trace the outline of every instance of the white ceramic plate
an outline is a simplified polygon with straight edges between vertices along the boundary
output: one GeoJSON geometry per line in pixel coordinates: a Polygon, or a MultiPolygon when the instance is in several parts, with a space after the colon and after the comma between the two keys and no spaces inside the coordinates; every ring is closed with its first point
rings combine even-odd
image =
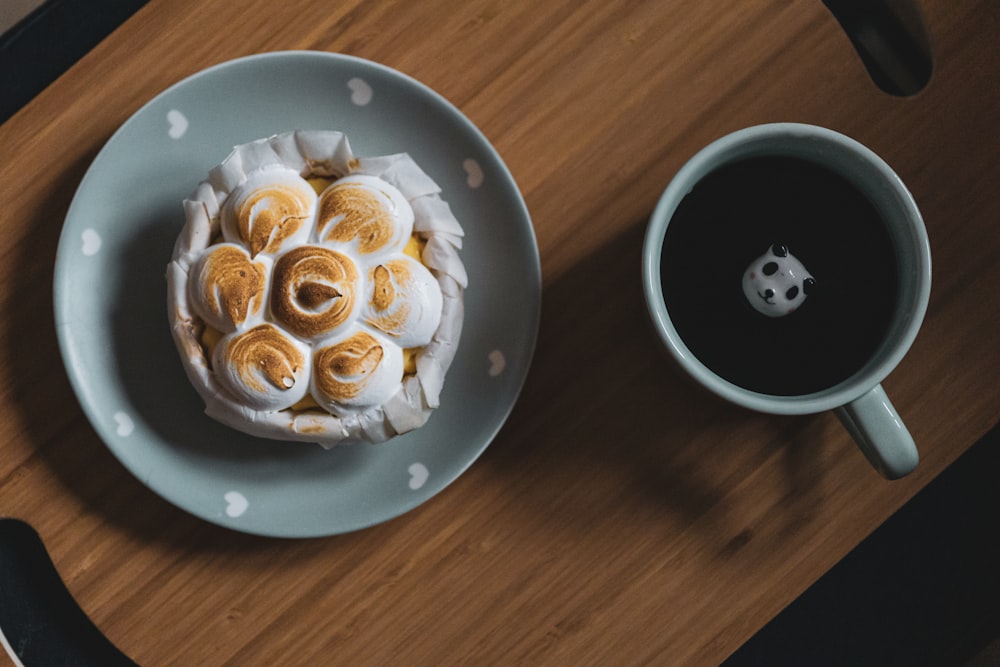
{"type": "Polygon", "coordinates": [[[535,345],[540,314],[541,284],[538,251],[530,219],[516,184],[495,150],[467,118],[435,92],[405,75],[367,60],[321,52],[279,52],[240,59],[215,66],[176,84],[145,105],[118,130],[99,153],[81,183],[68,212],[57,253],[54,287],[56,329],[68,374],[85,413],[106,445],[138,479],[164,498],[195,515],[239,531],[272,536],[300,537],[336,534],[366,527],[402,514],[434,496],[458,476],[483,452],[508,416],[524,382],[535,345]],[[424,427],[379,446],[341,446],[327,452],[318,446],[257,439],[229,429],[203,416],[203,405],[185,376],[167,326],[164,275],[174,242],[184,222],[181,201],[235,145],[293,129],[336,129],[346,133],[357,156],[408,152],[439,185],[466,232],[462,256],[469,273],[464,331],[458,354],[448,374],[440,408],[424,427]]]}

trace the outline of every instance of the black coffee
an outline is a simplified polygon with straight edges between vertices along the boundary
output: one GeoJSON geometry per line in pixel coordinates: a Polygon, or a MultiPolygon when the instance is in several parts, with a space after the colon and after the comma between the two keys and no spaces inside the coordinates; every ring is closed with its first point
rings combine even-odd
{"type": "Polygon", "coordinates": [[[884,223],[868,199],[843,178],[816,164],[796,158],[768,157],[737,161],[709,174],[683,199],[668,226],[661,258],[661,278],[666,306],[680,337],[698,359],[715,373],[744,388],[772,395],[800,395],[826,389],[850,377],[870,360],[886,336],[897,295],[897,266],[894,250],[884,223]],[[740,282],[747,267],[776,243],[784,244],[815,278],[805,302],[787,317],[770,318],[753,310],[743,293],[740,282]]]}

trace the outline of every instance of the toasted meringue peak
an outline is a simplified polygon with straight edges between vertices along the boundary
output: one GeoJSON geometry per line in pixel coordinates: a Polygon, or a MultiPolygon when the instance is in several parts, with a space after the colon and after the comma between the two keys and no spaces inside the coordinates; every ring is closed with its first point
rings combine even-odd
{"type": "Polygon", "coordinates": [[[404,365],[402,349],[397,345],[373,333],[357,329],[345,337],[328,339],[315,347],[313,360],[312,393],[314,399],[335,415],[361,408],[384,403],[400,388],[404,365]]]}
{"type": "Polygon", "coordinates": [[[359,308],[359,273],[353,261],[346,255],[326,247],[307,245],[295,248],[280,256],[276,262],[273,270],[270,308],[274,318],[298,336],[309,338],[333,334],[356,319],[359,308]]]}
{"type": "Polygon", "coordinates": [[[407,256],[399,256],[370,268],[366,282],[367,294],[362,317],[366,323],[384,333],[397,344],[404,348],[421,347],[428,344],[439,325],[442,311],[442,292],[434,276],[419,262],[407,256]]]}
{"type": "Polygon", "coordinates": [[[316,208],[316,194],[308,182],[291,169],[273,168],[255,172],[233,191],[222,210],[222,232],[227,241],[241,243],[247,247],[254,258],[261,253],[273,254],[308,240],[310,233],[310,224],[316,208]]]}
{"type": "Polygon", "coordinates": [[[238,245],[224,243],[210,247],[202,253],[191,268],[193,279],[188,281],[189,297],[192,309],[210,326],[224,332],[231,332],[251,321],[261,318],[266,302],[267,277],[270,270],[270,262],[265,259],[252,260],[246,250],[238,245]]]}
{"type": "Polygon", "coordinates": [[[260,410],[280,410],[290,407],[304,398],[309,389],[310,365],[310,348],[305,344],[296,340],[272,324],[265,323],[243,332],[237,332],[223,337],[216,346],[213,356],[213,369],[221,385],[233,395],[241,404],[260,410]]]}
{"type": "Polygon", "coordinates": [[[317,225],[318,236],[321,242],[351,245],[362,255],[371,255],[376,253],[401,251],[412,234],[414,218],[413,211],[406,199],[398,189],[377,177],[365,175],[356,175],[340,178],[323,191],[319,198],[317,225]]]}

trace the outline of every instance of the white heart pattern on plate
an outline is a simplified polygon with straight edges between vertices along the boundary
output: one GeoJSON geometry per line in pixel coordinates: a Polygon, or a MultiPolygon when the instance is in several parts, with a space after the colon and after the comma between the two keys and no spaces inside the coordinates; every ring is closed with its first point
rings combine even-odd
{"type": "Polygon", "coordinates": [[[185,115],[181,112],[175,109],[171,109],[166,116],[169,125],[168,134],[171,138],[177,140],[184,136],[188,128],[189,124],[185,115]]]}
{"type": "Polygon", "coordinates": [[[244,514],[249,505],[247,498],[241,493],[237,491],[230,491],[224,494],[224,499],[227,503],[225,511],[227,515],[232,518],[237,518],[244,514]]]}
{"type": "Polygon", "coordinates": [[[498,349],[490,352],[488,358],[490,364],[488,372],[491,377],[499,376],[504,370],[506,365],[506,361],[504,353],[498,349]]]}
{"type": "Polygon", "coordinates": [[[483,184],[484,176],[482,169],[478,162],[474,159],[468,158],[463,161],[463,167],[467,175],[466,182],[468,186],[473,189],[477,189],[483,184]]]}
{"type": "Polygon", "coordinates": [[[88,227],[81,232],[82,248],[82,253],[86,256],[92,256],[97,254],[100,250],[102,243],[101,237],[97,231],[88,227]]]}
{"type": "Polygon", "coordinates": [[[367,82],[360,78],[354,77],[347,82],[347,86],[351,91],[351,102],[358,106],[365,106],[371,102],[373,95],[373,91],[371,87],[367,82]]]}
{"type": "Polygon", "coordinates": [[[117,425],[116,432],[119,436],[124,437],[131,435],[134,430],[134,423],[130,416],[123,412],[117,412],[113,417],[117,425]]]}
{"type": "Polygon", "coordinates": [[[424,464],[418,462],[410,465],[408,471],[410,475],[409,484],[409,488],[412,490],[417,490],[424,486],[429,476],[429,472],[427,468],[424,464]]]}

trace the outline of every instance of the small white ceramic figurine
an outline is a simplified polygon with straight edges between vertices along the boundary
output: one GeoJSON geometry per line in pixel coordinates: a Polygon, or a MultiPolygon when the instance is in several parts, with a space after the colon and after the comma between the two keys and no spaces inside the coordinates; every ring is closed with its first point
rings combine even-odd
{"type": "Polygon", "coordinates": [[[788,252],[788,248],[784,244],[774,243],[764,254],[753,261],[743,274],[742,286],[745,297],[757,311],[769,317],[782,317],[795,311],[805,300],[811,287],[817,283],[799,260],[788,252]]]}

